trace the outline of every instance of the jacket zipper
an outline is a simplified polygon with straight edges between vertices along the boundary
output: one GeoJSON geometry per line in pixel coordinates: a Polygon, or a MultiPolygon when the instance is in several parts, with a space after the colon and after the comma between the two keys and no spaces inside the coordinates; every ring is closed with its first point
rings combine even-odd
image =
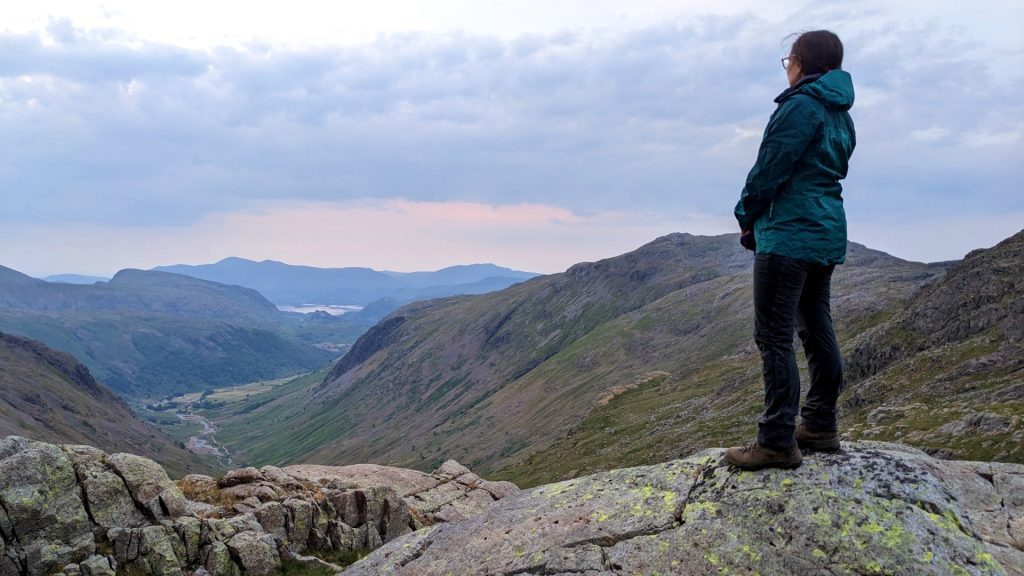
{"type": "Polygon", "coordinates": [[[769,215],[768,214],[769,221],[772,217],[774,204],[774,200],[772,200],[771,202],[770,200],[769,215]]]}

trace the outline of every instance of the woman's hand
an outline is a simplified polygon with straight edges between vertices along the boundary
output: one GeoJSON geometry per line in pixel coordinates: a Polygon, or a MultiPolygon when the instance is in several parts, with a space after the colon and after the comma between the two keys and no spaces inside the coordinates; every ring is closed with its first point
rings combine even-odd
{"type": "Polygon", "coordinates": [[[755,237],[753,231],[748,229],[743,231],[741,228],[740,244],[745,248],[752,251],[756,251],[756,242],[755,237]]]}

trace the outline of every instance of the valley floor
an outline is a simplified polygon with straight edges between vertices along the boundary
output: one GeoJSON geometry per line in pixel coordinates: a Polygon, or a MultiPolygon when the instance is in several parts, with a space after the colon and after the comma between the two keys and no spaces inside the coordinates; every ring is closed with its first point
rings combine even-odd
{"type": "Polygon", "coordinates": [[[216,435],[220,430],[213,412],[221,414],[226,410],[243,409],[279,387],[309,374],[301,373],[280,379],[259,381],[237,386],[214,388],[205,391],[184,394],[160,401],[139,401],[133,408],[140,418],[156,426],[189,451],[222,469],[238,465],[233,456],[232,450],[219,440],[216,435]]]}

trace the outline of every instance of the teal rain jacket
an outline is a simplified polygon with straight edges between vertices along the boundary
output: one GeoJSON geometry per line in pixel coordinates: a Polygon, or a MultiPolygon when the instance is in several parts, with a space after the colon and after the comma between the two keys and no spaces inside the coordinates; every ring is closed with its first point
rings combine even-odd
{"type": "Polygon", "coordinates": [[[845,261],[847,232],[840,180],[847,176],[848,162],[855,146],[855,129],[848,111],[855,100],[851,76],[843,70],[833,70],[821,75],[806,76],[775,99],[778,105],[765,130],[756,162],[747,177],[735,214],[741,228],[754,230],[757,252],[778,254],[818,264],[839,264],[845,261]]]}

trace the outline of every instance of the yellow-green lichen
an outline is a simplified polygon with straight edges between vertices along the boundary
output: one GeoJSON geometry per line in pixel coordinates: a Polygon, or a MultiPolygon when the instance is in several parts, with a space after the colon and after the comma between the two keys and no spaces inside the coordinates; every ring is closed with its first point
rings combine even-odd
{"type": "Polygon", "coordinates": [[[676,494],[670,491],[666,491],[664,494],[663,499],[666,507],[671,510],[674,510],[675,506],[675,502],[676,494]]]}
{"type": "Polygon", "coordinates": [[[699,501],[695,502],[687,503],[684,514],[687,519],[691,519],[701,514],[716,515],[719,509],[717,503],[704,501],[699,501]]]}
{"type": "Polygon", "coordinates": [[[759,562],[761,559],[761,555],[755,550],[751,548],[749,544],[743,544],[741,551],[746,554],[750,562],[759,562]]]}
{"type": "Polygon", "coordinates": [[[1000,567],[998,563],[995,560],[992,554],[982,551],[978,551],[975,556],[975,560],[980,564],[989,568],[993,568],[1000,567]]]}
{"type": "Polygon", "coordinates": [[[886,529],[881,538],[883,545],[889,548],[895,548],[907,542],[904,541],[908,539],[909,535],[900,524],[893,524],[888,528],[886,529]]]}
{"type": "Polygon", "coordinates": [[[954,576],[969,576],[970,572],[962,566],[951,562],[947,564],[947,573],[954,576]]]}
{"type": "Polygon", "coordinates": [[[822,528],[829,528],[832,524],[832,518],[831,516],[824,507],[815,510],[811,515],[811,521],[816,525],[822,528]]]}
{"type": "Polygon", "coordinates": [[[928,518],[934,523],[944,530],[964,532],[959,520],[953,512],[947,509],[941,515],[929,512],[926,513],[928,518]]]}
{"type": "Polygon", "coordinates": [[[865,523],[861,528],[866,532],[872,534],[876,534],[884,531],[884,528],[876,522],[872,520],[865,523]]]}
{"type": "Polygon", "coordinates": [[[541,490],[540,493],[546,495],[550,497],[559,495],[564,493],[568,491],[574,487],[574,482],[570,481],[571,482],[560,483],[554,484],[547,487],[547,491],[541,490]]]}
{"type": "Polygon", "coordinates": [[[635,504],[630,509],[631,513],[635,516],[649,516],[653,515],[653,510],[640,504],[635,504]]]}

